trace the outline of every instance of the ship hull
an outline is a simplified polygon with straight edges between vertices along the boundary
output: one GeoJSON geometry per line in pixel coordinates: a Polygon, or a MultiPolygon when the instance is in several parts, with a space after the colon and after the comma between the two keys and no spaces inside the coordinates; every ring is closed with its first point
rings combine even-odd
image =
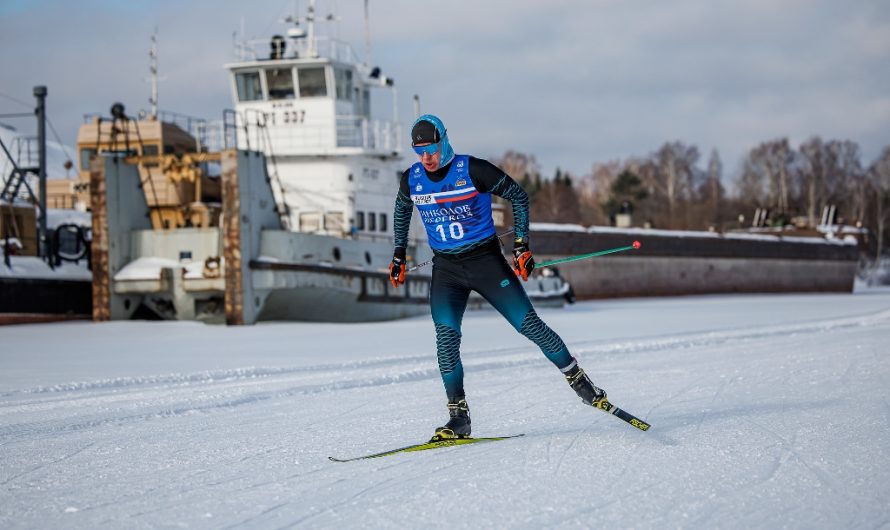
{"type": "Polygon", "coordinates": [[[81,319],[89,319],[92,310],[91,283],[90,271],[83,265],[65,264],[52,269],[42,260],[34,256],[9,256],[9,265],[0,260],[0,324],[12,324],[46,322],[81,319]]]}

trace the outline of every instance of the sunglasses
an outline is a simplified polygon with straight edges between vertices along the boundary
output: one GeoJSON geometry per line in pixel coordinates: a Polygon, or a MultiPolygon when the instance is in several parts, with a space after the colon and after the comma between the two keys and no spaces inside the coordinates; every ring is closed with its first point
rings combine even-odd
{"type": "Polygon", "coordinates": [[[414,149],[417,155],[421,157],[425,154],[427,154],[431,156],[438,152],[440,147],[439,143],[434,143],[424,146],[413,146],[414,149]]]}

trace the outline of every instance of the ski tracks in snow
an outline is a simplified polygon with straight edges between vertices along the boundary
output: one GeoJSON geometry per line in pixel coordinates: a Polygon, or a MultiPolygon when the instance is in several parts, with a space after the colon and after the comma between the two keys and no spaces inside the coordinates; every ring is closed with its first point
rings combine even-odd
{"type": "MultiPolygon", "coordinates": [[[[587,483],[576,475],[583,470],[610,478],[607,491],[592,504],[537,520],[545,526],[576,525],[591,522],[620,523],[638,499],[672,495],[696,514],[690,521],[666,504],[663,517],[651,515],[640,527],[660,521],[671,527],[694,521],[703,526],[721,526],[726,505],[713,504],[701,509],[710,490],[692,485],[688,500],[673,475],[690,475],[683,466],[701,457],[716,468],[721,443],[739,441],[726,433],[732,430],[754,436],[753,449],[768,453],[754,477],[741,477],[735,495],[748,501],[764,485],[781,483],[798,467],[846,508],[844,514],[868,512],[868,502],[849,492],[836,472],[799,449],[799,425],[790,424],[796,413],[828,407],[827,399],[796,403],[780,391],[776,403],[758,403],[756,392],[747,403],[751,374],[772,369],[765,348],[805,340],[814,344],[833,333],[889,327],[890,310],[863,315],[756,328],[725,329],[641,339],[575,341],[568,345],[588,369],[613,385],[616,404],[652,422],[653,428],[644,434],[596,410],[583,410],[573,396],[571,411],[559,416],[544,403],[551,395],[568,396],[570,391],[539,375],[553,370],[534,346],[464,352],[464,368],[474,379],[492,382],[491,392],[504,404],[496,428],[523,429],[529,436],[487,447],[453,448],[427,455],[412,455],[336,468],[321,461],[330,444],[350,439],[335,430],[361,427],[388,413],[408,413],[411,403],[386,404],[390,411],[373,408],[380,397],[416,395],[407,385],[430,384],[439,379],[434,352],[302,367],[266,366],[93,380],[7,391],[0,396],[0,446],[9,457],[0,477],[6,496],[16,484],[95,453],[102,444],[120,442],[131,432],[153,434],[179,428],[197,429],[207,420],[228,421],[224,414],[255,420],[266,429],[275,422],[267,415],[313,404],[326,406],[324,414],[308,412],[299,427],[307,440],[316,428],[321,435],[298,458],[319,458],[319,463],[294,465],[290,433],[235,451],[226,461],[231,468],[206,473],[200,457],[177,476],[185,485],[175,490],[162,483],[146,485],[140,493],[122,492],[115,502],[97,502],[82,508],[81,513],[118,509],[134,521],[151,513],[184,510],[191,495],[206,498],[228,495],[246,499],[264,498],[269,493],[311,495],[315,503],[310,508],[283,498],[232,512],[226,523],[244,526],[330,526],[342,512],[356,513],[369,504],[396,526],[407,509],[391,513],[370,501],[437,484],[437,476],[452,477],[472,468],[483,474],[506,464],[523,476],[550,486],[567,480],[570,487],[587,483]],[[761,352],[744,371],[723,376],[698,371],[714,360],[700,352],[711,350],[736,357],[743,363],[746,348],[761,352]],[[34,446],[57,443],[61,456],[34,465],[34,446]],[[281,473],[266,469],[261,481],[247,472],[280,461],[281,473]],[[524,414],[543,418],[548,425],[527,431],[524,414]],[[307,485],[317,480],[330,498],[307,485]],[[531,399],[528,387],[543,394],[541,400],[531,399]],[[669,462],[668,473],[658,471],[659,462],[669,462]],[[701,364],[681,366],[688,359],[701,364]]],[[[782,353],[784,373],[766,382],[780,385],[783,377],[801,378],[819,368],[819,360],[794,351],[782,353]]],[[[852,386],[868,368],[862,357],[850,356],[837,374],[818,374],[819,381],[852,386]]],[[[829,523],[838,526],[870,525],[880,519],[866,516],[838,517],[829,523]]],[[[394,439],[400,420],[394,420],[386,437],[369,441],[383,447],[394,439]]],[[[890,402],[881,396],[876,413],[890,419],[890,402]]],[[[533,482],[510,494],[539,496],[533,482]]],[[[205,448],[182,446],[191,459],[205,448]]],[[[364,444],[354,444],[339,451],[363,450],[364,444]]],[[[174,439],[186,444],[188,433],[174,439]]]]}
{"type": "Polygon", "coordinates": [[[0,486],[7,486],[16,481],[30,474],[53,466],[64,462],[86,451],[96,445],[97,442],[92,442],[74,451],[52,460],[48,462],[39,464],[26,470],[13,475],[9,477],[2,482],[0,482],[0,486]]]}
{"type": "MultiPolygon", "coordinates": [[[[105,426],[150,421],[193,414],[229,410],[273,400],[290,398],[301,395],[361,389],[439,379],[433,353],[426,355],[416,355],[297,368],[277,367],[253,367],[186,374],[173,374],[81,382],[9,392],[0,399],[0,446],[38,436],[93,430],[105,426]]],[[[717,346],[730,342],[748,342],[790,335],[815,334],[885,323],[890,317],[890,310],[873,314],[757,329],[726,330],[640,340],[599,343],[595,341],[573,343],[569,347],[575,354],[587,358],[626,356],[634,353],[717,346]]],[[[545,364],[540,353],[531,345],[527,348],[511,348],[482,352],[471,351],[464,354],[466,371],[474,373],[508,370],[545,364]]],[[[690,392],[701,388],[714,375],[704,374],[659,400],[642,415],[645,419],[690,392]]],[[[700,430],[708,411],[724,390],[738,380],[737,375],[727,383],[718,381],[709,406],[699,416],[696,430],[700,430]]],[[[856,366],[852,359],[840,382],[848,381],[856,366]]],[[[608,359],[596,363],[598,374],[608,373],[608,359]]],[[[342,414],[354,414],[356,410],[346,410],[342,414]]]]}
{"type": "MultiPolygon", "coordinates": [[[[6,426],[15,425],[9,419],[23,416],[62,413],[66,410],[88,410],[103,409],[128,401],[146,405],[181,398],[178,404],[141,413],[68,424],[60,430],[78,430],[92,428],[111,422],[142,421],[157,417],[177,416],[220,409],[230,409],[271,399],[298,395],[376,387],[439,378],[433,352],[427,355],[415,355],[296,368],[278,367],[253,367],[186,374],[173,374],[78,382],[47,387],[42,386],[5,393],[0,400],[0,418],[6,426]],[[215,399],[205,399],[208,391],[216,392],[215,399]],[[277,390],[256,390],[275,386],[277,390]]],[[[874,314],[756,329],[726,330],[638,340],[603,343],[596,341],[575,342],[569,345],[574,354],[586,357],[623,356],[635,353],[718,346],[730,342],[763,340],[784,335],[822,333],[839,329],[874,325],[890,320],[890,311],[882,311],[874,314]]],[[[469,372],[494,371],[541,365],[543,356],[532,345],[526,348],[507,348],[482,352],[470,351],[464,354],[464,367],[469,372]]],[[[696,386],[692,384],[650,408],[647,415],[696,386]]],[[[14,427],[3,427],[0,431],[0,444],[9,436],[22,432],[14,427]]],[[[30,426],[40,433],[40,422],[30,426]]],[[[598,361],[600,366],[608,367],[607,363],[598,361]]]]}

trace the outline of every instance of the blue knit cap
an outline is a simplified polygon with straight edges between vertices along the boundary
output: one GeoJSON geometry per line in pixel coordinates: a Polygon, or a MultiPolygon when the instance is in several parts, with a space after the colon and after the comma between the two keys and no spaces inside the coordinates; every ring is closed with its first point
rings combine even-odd
{"type": "Polygon", "coordinates": [[[438,133],[441,144],[441,154],[440,167],[444,166],[451,162],[455,154],[450,144],[444,124],[437,116],[430,114],[424,114],[415,121],[412,127],[412,131],[419,122],[425,121],[431,123],[435,128],[438,133]]]}

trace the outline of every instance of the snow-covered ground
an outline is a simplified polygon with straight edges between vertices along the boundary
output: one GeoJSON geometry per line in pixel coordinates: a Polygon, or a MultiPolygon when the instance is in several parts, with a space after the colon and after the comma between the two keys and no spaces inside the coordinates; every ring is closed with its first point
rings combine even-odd
{"type": "Polygon", "coordinates": [[[471,312],[465,318],[463,348],[474,434],[484,436],[525,433],[524,438],[348,463],[329,463],[326,456],[356,456],[425,440],[445,418],[444,397],[434,358],[433,327],[427,318],[370,324],[268,324],[232,329],[191,323],[71,323],[0,328],[0,528],[190,527],[195,528],[422,528],[887,528],[890,524],[890,359],[890,290],[864,290],[852,295],[717,296],[589,302],[561,310],[540,310],[615,403],[653,424],[647,433],[581,404],[556,371],[535,348],[491,311],[471,312]]]}

